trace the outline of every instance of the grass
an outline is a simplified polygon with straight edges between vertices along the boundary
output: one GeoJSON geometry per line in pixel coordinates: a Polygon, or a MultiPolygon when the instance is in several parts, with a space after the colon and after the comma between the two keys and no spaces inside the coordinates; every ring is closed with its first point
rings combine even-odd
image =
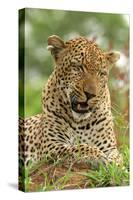
{"type": "MultiPolygon", "coordinates": [[[[88,177],[88,183],[90,187],[99,187],[116,186],[124,186],[129,185],[129,173],[128,168],[124,167],[126,168],[119,167],[114,164],[110,164],[106,169],[102,164],[99,168],[100,169],[95,171],[91,170],[88,172],[82,174],[88,177]]],[[[126,161],[125,162],[127,166],[127,154],[129,154],[129,152],[126,152],[125,157],[126,161]]],[[[126,151],[128,151],[127,149],[126,151]]]]}
{"type": "Polygon", "coordinates": [[[22,190],[27,192],[32,191],[48,191],[57,190],[70,189],[93,188],[98,187],[125,186],[129,185],[129,149],[127,145],[123,145],[120,149],[124,159],[124,164],[125,168],[123,169],[122,167],[118,167],[114,164],[107,165],[109,166],[107,167],[102,166],[104,165],[100,165],[99,169],[96,170],[91,168],[88,164],[80,162],[81,163],[70,163],[68,164],[65,159],[63,160],[58,160],[54,162],[49,161],[45,158],[45,162],[43,161],[30,170],[28,168],[24,170],[24,175],[21,179],[20,177],[20,183],[19,188],[22,190]]]}

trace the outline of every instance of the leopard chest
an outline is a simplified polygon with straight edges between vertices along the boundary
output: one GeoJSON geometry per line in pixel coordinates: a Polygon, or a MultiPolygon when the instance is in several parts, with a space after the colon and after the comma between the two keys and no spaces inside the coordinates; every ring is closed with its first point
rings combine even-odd
{"type": "Polygon", "coordinates": [[[108,147],[108,144],[111,143],[112,139],[112,134],[113,130],[112,125],[110,119],[105,118],[107,117],[102,117],[102,118],[91,120],[89,121],[91,122],[84,123],[76,126],[75,129],[76,130],[69,130],[69,134],[71,131],[70,143],[73,144],[85,144],[83,143],[93,146],[95,146],[102,150],[107,147],[108,147]]]}

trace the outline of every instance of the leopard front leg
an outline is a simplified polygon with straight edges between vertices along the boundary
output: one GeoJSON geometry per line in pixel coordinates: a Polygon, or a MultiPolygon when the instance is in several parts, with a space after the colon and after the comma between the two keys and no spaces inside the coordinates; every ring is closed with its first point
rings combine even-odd
{"type": "MultiPolygon", "coordinates": [[[[56,152],[57,157],[60,158],[66,156],[67,156],[75,161],[81,161],[86,162],[86,161],[91,163],[94,167],[98,167],[99,164],[102,163],[105,165],[107,165],[110,161],[106,155],[100,150],[96,147],[89,146],[86,144],[74,145],[72,146],[63,144],[58,146],[58,150],[56,152]]],[[[57,150],[57,147],[56,148],[57,150]]]]}
{"type": "Polygon", "coordinates": [[[75,145],[71,147],[68,148],[69,154],[71,154],[76,160],[83,161],[91,163],[92,166],[97,168],[99,165],[101,163],[105,165],[109,164],[108,163],[108,159],[106,155],[100,150],[96,147],[89,146],[86,144],[81,144],[79,145],[75,145]]]}
{"type": "Polygon", "coordinates": [[[111,163],[114,163],[118,166],[123,166],[123,157],[122,156],[116,148],[112,150],[106,154],[111,163]]]}

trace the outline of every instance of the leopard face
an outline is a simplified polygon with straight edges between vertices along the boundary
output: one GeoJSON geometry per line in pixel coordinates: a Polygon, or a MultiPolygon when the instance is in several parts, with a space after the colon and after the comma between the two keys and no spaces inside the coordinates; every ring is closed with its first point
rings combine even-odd
{"type": "Polygon", "coordinates": [[[90,114],[96,107],[99,102],[105,94],[106,89],[108,80],[109,70],[109,66],[115,62],[119,59],[119,54],[116,52],[111,52],[107,53],[102,51],[95,42],[89,40],[83,37],[80,37],[76,39],[70,40],[67,42],[65,42],[57,36],[51,36],[48,40],[48,48],[53,56],[55,61],[55,75],[58,73],[59,78],[57,87],[61,89],[66,95],[68,99],[72,112],[75,117],[80,117],[84,118],[90,115],[90,114]]]}

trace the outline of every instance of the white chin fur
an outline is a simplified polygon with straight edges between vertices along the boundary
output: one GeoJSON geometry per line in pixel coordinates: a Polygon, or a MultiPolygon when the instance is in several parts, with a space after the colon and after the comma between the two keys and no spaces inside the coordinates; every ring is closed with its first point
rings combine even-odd
{"type": "Polygon", "coordinates": [[[92,113],[91,112],[83,114],[81,113],[75,113],[77,112],[72,111],[73,117],[76,121],[78,121],[89,118],[90,117],[92,113]]]}

